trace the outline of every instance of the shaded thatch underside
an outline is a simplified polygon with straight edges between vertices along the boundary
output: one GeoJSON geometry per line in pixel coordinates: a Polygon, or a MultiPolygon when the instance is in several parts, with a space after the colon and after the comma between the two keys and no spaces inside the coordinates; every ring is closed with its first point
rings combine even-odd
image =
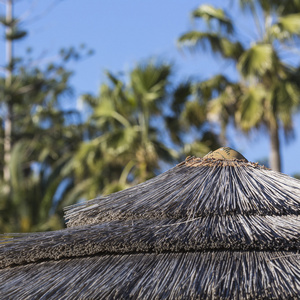
{"type": "Polygon", "coordinates": [[[283,174],[266,169],[256,164],[242,161],[234,161],[230,163],[226,161],[217,161],[210,159],[192,159],[187,161],[152,179],[128,189],[78,205],[72,206],[66,210],[65,216],[68,227],[107,222],[113,220],[162,219],[189,219],[203,216],[236,214],[251,215],[279,215],[300,214],[300,181],[283,174]]]}
{"type": "Polygon", "coordinates": [[[118,255],[110,255],[69,259],[31,264],[0,270],[1,281],[8,283],[0,286],[0,295],[6,299],[146,299],[213,299],[213,296],[217,299],[299,299],[300,293],[300,280],[299,257],[293,252],[223,252],[144,254],[118,255]]]}

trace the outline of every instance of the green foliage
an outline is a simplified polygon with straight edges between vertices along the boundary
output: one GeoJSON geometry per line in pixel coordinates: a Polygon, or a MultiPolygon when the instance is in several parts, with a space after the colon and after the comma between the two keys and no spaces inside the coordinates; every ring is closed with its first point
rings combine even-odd
{"type": "Polygon", "coordinates": [[[273,25],[273,29],[275,27],[277,32],[279,32],[279,37],[284,36],[286,36],[286,38],[290,37],[290,35],[294,35],[292,34],[299,35],[300,33],[300,13],[295,13],[297,14],[290,14],[286,16],[283,16],[279,18],[278,23],[273,25]]]}
{"type": "MultiPolygon", "coordinates": [[[[32,153],[35,149],[35,143],[29,140],[22,139],[14,145],[13,150],[10,169],[11,169],[12,182],[11,183],[12,187],[10,195],[2,195],[1,199],[5,204],[2,209],[3,214],[2,219],[2,226],[4,231],[24,232],[41,230],[58,229],[63,225],[62,221],[57,218],[61,213],[61,205],[64,198],[63,194],[55,204],[53,202],[58,189],[64,178],[66,168],[70,159],[69,154],[59,158],[52,166],[45,162],[41,162],[34,170],[30,164],[30,157],[32,157],[32,153]],[[56,219],[59,222],[51,222],[56,219]]],[[[66,193],[71,186],[71,181],[64,185],[64,193],[66,193]]]]}
{"type": "MultiPolygon", "coordinates": [[[[70,91],[68,83],[70,72],[64,70],[62,65],[49,68],[45,70],[38,69],[30,70],[22,65],[14,74],[10,87],[1,89],[3,102],[9,100],[13,108],[12,152],[9,167],[11,176],[9,193],[4,193],[1,198],[1,214],[2,220],[1,231],[34,231],[42,228],[53,229],[61,228],[62,224],[61,217],[58,223],[58,216],[61,215],[62,203],[64,196],[73,185],[73,178],[68,170],[68,165],[70,158],[82,140],[81,125],[68,124],[72,116],[76,118],[78,114],[73,111],[66,111],[61,109],[59,99],[70,91]],[[56,204],[54,201],[63,181],[64,183],[56,204]]],[[[4,192],[7,183],[1,180],[1,187],[4,192]]],[[[3,146],[2,138],[1,151],[3,146]]]]}
{"type": "MultiPolygon", "coordinates": [[[[67,110],[63,108],[63,100],[73,96],[69,81],[72,74],[67,67],[70,60],[78,60],[93,53],[82,44],[79,49],[72,47],[60,50],[58,59],[48,64],[37,64],[31,56],[33,52],[29,48],[25,57],[14,57],[12,50],[9,54],[6,69],[7,76],[0,79],[0,162],[3,172],[0,172],[0,232],[21,232],[58,229],[63,226],[62,215],[64,207],[84,199],[88,199],[114,192],[144,181],[158,174],[167,166],[173,165],[188,155],[202,156],[213,149],[218,148],[217,136],[211,132],[207,122],[207,102],[213,82],[206,82],[206,87],[193,89],[188,81],[175,85],[171,83],[173,74],[172,66],[165,63],[155,63],[151,61],[136,66],[125,78],[106,72],[106,82],[101,85],[99,95],[86,94],[81,96],[88,117],[75,110],[67,110]],[[207,96],[201,103],[190,97],[194,89],[207,96]]],[[[216,10],[210,6],[202,6],[193,16],[197,18],[205,18],[209,26],[229,34],[233,31],[231,20],[220,10],[216,10]]],[[[204,44],[214,40],[214,48],[226,57],[238,57],[242,50],[241,45],[228,38],[208,35],[201,38],[204,44]]],[[[7,29],[5,39],[9,46],[26,36],[26,32],[21,28],[19,20],[10,16],[0,18],[0,23],[7,29]]],[[[222,89],[228,79],[219,77],[218,89],[222,89]]]]}
{"type": "Polygon", "coordinates": [[[91,178],[88,188],[82,192],[85,198],[95,197],[100,194],[118,190],[126,187],[130,184],[144,181],[157,174],[160,168],[160,161],[171,162],[176,159],[176,152],[165,146],[164,142],[160,137],[160,126],[163,126],[163,106],[168,96],[169,77],[171,73],[171,66],[164,64],[156,64],[151,63],[138,66],[130,72],[127,84],[109,72],[106,73],[109,83],[101,85],[100,94],[96,97],[87,94],[83,99],[92,112],[86,123],[86,130],[89,136],[88,141],[82,144],[78,153],[74,158],[75,173],[78,181],[82,182],[91,178]]]}
{"type": "Polygon", "coordinates": [[[293,131],[292,116],[300,103],[299,92],[299,65],[289,64],[282,58],[284,54],[292,55],[291,45],[300,38],[300,8],[299,1],[263,1],[241,0],[245,20],[252,18],[257,27],[258,40],[246,43],[245,38],[239,35],[236,30],[238,26],[235,19],[224,10],[203,4],[192,13],[193,17],[204,21],[207,25],[206,30],[200,32],[193,30],[182,35],[179,39],[180,45],[192,49],[197,48],[203,50],[211,49],[217,55],[234,62],[240,75],[238,82],[231,82],[223,74],[219,74],[203,82],[196,84],[194,89],[196,101],[202,103],[203,99],[208,102],[208,115],[210,119],[218,122],[221,127],[221,141],[226,144],[225,130],[229,123],[246,132],[256,128],[265,127],[269,131],[272,153],[271,157],[276,157],[270,164],[273,169],[280,170],[279,140],[278,131],[281,125],[288,136],[293,131]]]}
{"type": "Polygon", "coordinates": [[[296,173],[298,174],[294,174],[293,177],[300,180],[300,173],[296,173]]]}
{"type": "Polygon", "coordinates": [[[243,53],[238,61],[238,68],[244,78],[258,77],[263,76],[268,72],[276,72],[276,66],[278,68],[279,60],[271,44],[256,44],[247,50],[243,53]]]}
{"type": "MultiPolygon", "coordinates": [[[[11,46],[7,57],[11,57],[6,66],[6,78],[0,78],[0,105],[1,109],[0,146],[0,162],[3,172],[0,173],[0,232],[20,232],[42,230],[57,229],[62,227],[62,207],[65,200],[72,201],[79,200],[70,196],[74,187],[74,176],[71,172],[70,159],[78,148],[83,138],[79,115],[76,111],[68,111],[63,109],[61,104],[64,97],[70,96],[72,91],[69,85],[69,80],[72,73],[66,69],[66,65],[70,59],[79,59],[84,52],[71,48],[61,52],[61,58],[51,63],[43,65],[33,63],[35,59],[26,56],[21,58],[14,57],[11,46]],[[4,169],[9,176],[5,178],[4,169]]],[[[1,24],[8,29],[5,38],[9,45],[24,37],[27,33],[20,28],[19,20],[8,16],[0,19],[1,24]]]]}
{"type": "Polygon", "coordinates": [[[232,33],[233,29],[233,27],[232,23],[230,19],[222,9],[217,9],[210,5],[204,4],[195,9],[192,13],[193,18],[201,18],[206,21],[209,26],[213,26],[212,22],[216,22],[218,25],[219,29],[224,28],[225,28],[226,32],[228,33],[232,33]]]}
{"type": "Polygon", "coordinates": [[[203,32],[195,31],[191,31],[182,35],[179,39],[179,43],[184,44],[190,47],[200,46],[205,50],[210,49],[215,52],[221,55],[222,57],[227,58],[237,59],[241,55],[243,48],[241,43],[232,41],[228,38],[221,36],[217,33],[203,32]]]}
{"type": "Polygon", "coordinates": [[[213,133],[209,126],[207,119],[208,119],[208,114],[207,91],[209,94],[208,87],[211,83],[201,83],[201,88],[188,82],[186,82],[179,85],[174,91],[170,106],[171,113],[165,117],[165,123],[173,143],[180,148],[178,149],[180,160],[184,159],[187,155],[194,156],[203,156],[212,149],[216,149],[220,146],[217,135],[213,133]],[[190,97],[194,94],[198,94],[201,100],[202,101],[196,101],[190,97]]]}

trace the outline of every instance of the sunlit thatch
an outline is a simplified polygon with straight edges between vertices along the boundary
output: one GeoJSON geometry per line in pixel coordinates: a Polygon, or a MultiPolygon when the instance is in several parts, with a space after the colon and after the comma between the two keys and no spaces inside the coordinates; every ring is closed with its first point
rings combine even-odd
{"type": "Polygon", "coordinates": [[[157,177],[129,189],[67,208],[65,217],[69,228],[60,231],[40,233],[3,239],[0,249],[0,294],[12,299],[116,299],[201,299],[206,298],[227,299],[287,299],[300,297],[300,216],[300,181],[250,162],[238,155],[232,158],[230,149],[224,148],[203,158],[191,158],[157,177]]]}

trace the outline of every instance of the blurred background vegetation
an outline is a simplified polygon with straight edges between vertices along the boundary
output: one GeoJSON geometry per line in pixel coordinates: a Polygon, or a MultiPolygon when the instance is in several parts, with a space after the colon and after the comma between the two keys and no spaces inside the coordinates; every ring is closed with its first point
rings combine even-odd
{"type": "Polygon", "coordinates": [[[6,14],[0,18],[1,26],[5,27],[6,62],[4,75],[0,78],[0,108],[1,112],[0,143],[0,232],[22,232],[59,229],[63,227],[63,207],[74,203],[117,191],[142,182],[160,173],[181,161],[188,155],[203,156],[209,151],[228,144],[225,133],[230,125],[246,134],[251,130],[265,130],[269,133],[271,154],[267,163],[274,170],[281,171],[280,137],[279,132],[283,127],[286,138],[291,138],[294,131],[292,117],[299,109],[300,65],[286,62],[284,56],[299,56],[300,18],[300,1],[296,0],[244,0],[240,1],[240,13],[257,25],[258,37],[253,44],[243,38],[236,27],[235,20],[228,12],[208,4],[203,4],[191,12],[193,19],[203,25],[201,30],[189,31],[178,37],[178,44],[181,50],[200,54],[207,50],[217,57],[234,63],[239,75],[235,82],[222,73],[203,81],[192,80],[179,82],[174,80],[174,66],[168,63],[151,60],[139,64],[125,76],[106,71],[106,80],[101,84],[98,95],[88,94],[80,95],[84,111],[64,109],[62,103],[66,95],[73,95],[69,80],[72,73],[68,68],[68,61],[77,61],[93,53],[85,47],[62,49],[56,59],[44,65],[34,64],[34,58],[29,50],[26,57],[15,57],[13,49],[16,42],[26,38],[27,29],[23,28],[17,16],[12,13],[14,1],[6,0],[6,14]],[[221,130],[214,130],[216,122],[221,130]]]}

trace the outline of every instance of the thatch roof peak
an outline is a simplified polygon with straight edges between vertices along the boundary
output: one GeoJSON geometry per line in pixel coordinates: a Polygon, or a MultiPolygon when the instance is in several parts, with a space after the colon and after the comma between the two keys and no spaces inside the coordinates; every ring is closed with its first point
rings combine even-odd
{"type": "Polygon", "coordinates": [[[208,154],[203,157],[206,158],[211,158],[221,160],[243,160],[247,161],[247,160],[242,154],[235,150],[229,147],[222,147],[214,151],[209,152],[208,154]]]}
{"type": "Polygon", "coordinates": [[[222,216],[227,215],[277,215],[300,214],[300,181],[283,174],[270,170],[256,163],[249,162],[245,159],[232,158],[227,160],[214,158],[209,156],[203,158],[189,157],[184,161],[168,171],[145,182],[119,192],[65,208],[65,216],[68,227],[79,226],[119,220],[156,220],[193,218],[210,215],[222,216]]]}
{"type": "Polygon", "coordinates": [[[202,158],[191,156],[189,156],[185,159],[186,160],[177,165],[179,166],[183,164],[194,167],[205,166],[215,167],[218,166],[231,166],[235,167],[243,166],[265,168],[264,166],[261,166],[257,163],[250,162],[240,153],[233,149],[229,147],[222,147],[214,151],[211,151],[202,158]]]}

